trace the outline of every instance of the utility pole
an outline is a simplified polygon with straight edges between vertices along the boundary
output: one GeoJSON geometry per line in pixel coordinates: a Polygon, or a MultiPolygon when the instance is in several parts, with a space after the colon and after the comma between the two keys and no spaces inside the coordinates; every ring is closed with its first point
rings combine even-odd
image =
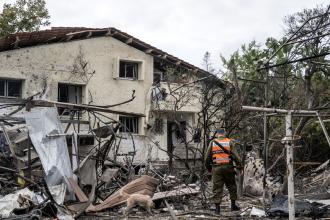
{"type": "Polygon", "coordinates": [[[293,159],[294,161],[293,154],[293,144],[292,121],[292,117],[293,115],[302,116],[308,116],[313,115],[318,116],[318,112],[316,111],[302,110],[291,110],[270,108],[266,108],[250,106],[242,106],[243,110],[263,112],[266,113],[270,113],[285,114],[285,118],[286,132],[285,138],[283,140],[285,144],[287,157],[287,163],[288,185],[288,204],[289,216],[289,220],[294,220],[295,218],[295,207],[294,200],[295,202],[294,189],[294,176],[293,159]]]}
{"type": "MultiPolygon", "coordinates": [[[[266,181],[267,172],[268,162],[268,136],[267,117],[267,112],[264,112],[263,119],[263,127],[264,131],[263,135],[264,149],[263,153],[264,165],[263,187],[263,195],[264,209],[266,212],[266,190],[267,186],[266,181]]],[[[267,108],[268,102],[268,75],[269,69],[267,68],[269,64],[267,62],[265,65],[264,63],[265,69],[265,77],[264,83],[265,81],[264,88],[264,107],[267,108]]]]}
{"type": "Polygon", "coordinates": [[[288,111],[285,117],[286,133],[286,137],[284,138],[287,155],[287,166],[288,186],[288,202],[289,216],[289,220],[291,220],[295,219],[295,207],[294,203],[295,199],[294,190],[294,180],[293,159],[293,138],[292,133],[293,135],[292,128],[292,115],[291,111],[288,111]]]}

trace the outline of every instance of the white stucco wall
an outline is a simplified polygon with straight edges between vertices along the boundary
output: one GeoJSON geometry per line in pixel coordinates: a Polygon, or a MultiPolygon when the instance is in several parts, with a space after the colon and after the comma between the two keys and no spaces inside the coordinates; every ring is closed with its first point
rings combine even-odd
{"type": "MultiPolygon", "coordinates": [[[[153,80],[153,57],[111,37],[100,37],[89,39],[50,44],[30,47],[8,51],[0,52],[0,78],[19,79],[23,80],[22,98],[26,98],[42,90],[46,82],[47,88],[43,98],[54,101],[58,101],[58,83],[67,83],[84,85],[83,94],[83,103],[89,103],[97,105],[107,105],[121,102],[130,98],[134,89],[136,97],[134,101],[114,108],[112,109],[144,114],[149,118],[150,102],[150,90],[153,80]],[[79,53],[80,48],[89,64],[89,71],[95,71],[94,75],[87,84],[79,78],[73,76],[71,72],[74,61],[79,53]],[[119,69],[118,64],[120,59],[136,61],[141,62],[139,80],[118,79],[118,75],[119,69]]],[[[164,134],[160,135],[155,135],[146,129],[146,124],[150,122],[144,118],[140,119],[139,134],[134,136],[137,152],[135,159],[135,163],[146,162],[148,154],[148,148],[152,147],[151,159],[156,160],[165,161],[168,157],[166,152],[160,150],[150,142],[150,138],[155,141],[159,141],[160,146],[167,148],[167,116],[165,114],[161,116],[164,120],[164,134]]],[[[122,140],[121,147],[122,154],[132,150],[131,139],[122,140]]],[[[115,119],[118,119],[118,115],[109,115],[115,119]]]]}
{"type": "MultiPolygon", "coordinates": [[[[95,74],[87,85],[84,98],[85,103],[92,101],[87,91],[89,90],[93,97],[93,101],[99,105],[111,104],[119,102],[130,98],[132,89],[136,89],[136,99],[132,102],[125,105],[125,109],[138,113],[144,113],[145,94],[152,84],[153,57],[147,54],[110,37],[95,38],[45,45],[31,47],[9,51],[0,52],[0,77],[24,79],[23,99],[37,92],[41,91],[43,84],[41,79],[45,79],[50,88],[47,93],[47,98],[57,101],[57,86],[59,82],[78,83],[84,84],[84,82],[78,78],[74,78],[70,72],[75,59],[79,52],[79,48],[81,47],[86,59],[90,64],[90,69],[95,70],[95,74]],[[119,69],[114,67],[117,59],[138,60],[143,61],[144,67],[143,80],[126,80],[113,78],[113,71],[119,69]]],[[[122,106],[116,108],[123,110],[122,106]]]]}

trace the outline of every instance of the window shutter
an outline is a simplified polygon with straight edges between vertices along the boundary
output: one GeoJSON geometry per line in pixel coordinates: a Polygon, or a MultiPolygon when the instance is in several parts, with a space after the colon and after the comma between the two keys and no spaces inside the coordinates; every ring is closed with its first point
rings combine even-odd
{"type": "Polygon", "coordinates": [[[145,72],[145,62],[143,61],[139,63],[138,72],[138,80],[144,80],[144,77],[146,73],[145,72]]]}
{"type": "Polygon", "coordinates": [[[119,78],[119,58],[113,58],[112,61],[112,77],[115,79],[119,78]]]}

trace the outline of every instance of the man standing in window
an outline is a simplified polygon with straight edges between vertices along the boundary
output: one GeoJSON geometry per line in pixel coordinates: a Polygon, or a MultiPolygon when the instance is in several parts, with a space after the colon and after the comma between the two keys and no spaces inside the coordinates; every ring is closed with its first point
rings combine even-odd
{"type": "Polygon", "coordinates": [[[235,162],[236,168],[241,171],[242,169],[241,161],[236,150],[234,146],[230,144],[231,140],[225,136],[225,129],[220,129],[216,131],[215,137],[210,143],[208,149],[205,156],[205,166],[209,172],[212,172],[213,194],[212,202],[215,204],[216,210],[216,214],[220,214],[220,204],[222,199],[223,193],[223,187],[225,184],[230,194],[231,204],[231,211],[238,211],[240,208],[236,205],[237,195],[237,188],[235,178],[235,171],[233,162],[235,162]]]}

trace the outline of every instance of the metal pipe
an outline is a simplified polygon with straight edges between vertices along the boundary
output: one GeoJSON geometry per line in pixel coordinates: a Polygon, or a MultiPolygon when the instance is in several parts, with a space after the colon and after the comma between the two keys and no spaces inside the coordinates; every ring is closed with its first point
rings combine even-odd
{"type": "Polygon", "coordinates": [[[295,218],[295,206],[294,202],[295,198],[294,193],[294,181],[293,160],[293,148],[292,143],[293,145],[292,138],[293,131],[292,133],[292,116],[291,111],[288,111],[288,113],[285,118],[286,132],[286,137],[290,138],[288,139],[287,139],[285,143],[287,154],[287,173],[288,179],[287,177],[288,185],[288,204],[289,216],[289,220],[294,220],[295,218]]]}
{"type": "Polygon", "coordinates": [[[321,118],[321,117],[318,112],[316,113],[318,118],[323,131],[325,135],[327,141],[330,147],[330,138],[328,134],[327,130],[321,118]]]}
{"type": "MultiPolygon", "coordinates": [[[[266,212],[266,190],[267,186],[266,179],[267,174],[268,158],[268,135],[267,116],[267,112],[264,112],[263,123],[263,128],[264,130],[263,135],[264,149],[263,153],[265,154],[263,155],[264,161],[264,167],[263,186],[263,195],[264,209],[266,212]]],[[[266,69],[265,74],[265,78],[264,97],[264,107],[267,107],[268,103],[268,73],[269,69],[266,69]]]]}
{"type": "Polygon", "coordinates": [[[295,114],[314,114],[314,116],[317,112],[318,111],[304,110],[287,110],[283,109],[269,108],[262,107],[246,106],[242,106],[242,110],[257,111],[264,112],[277,113],[281,113],[286,114],[290,111],[292,115],[295,114]]]}

